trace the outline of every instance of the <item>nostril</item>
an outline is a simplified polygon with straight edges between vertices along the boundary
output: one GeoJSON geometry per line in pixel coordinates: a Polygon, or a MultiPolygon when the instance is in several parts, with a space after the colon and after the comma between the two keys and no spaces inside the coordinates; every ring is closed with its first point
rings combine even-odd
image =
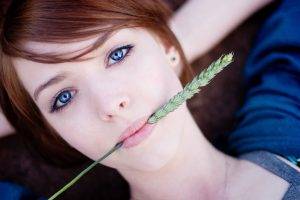
{"type": "Polygon", "coordinates": [[[124,102],[120,103],[120,107],[124,108],[126,104],[127,103],[124,102]]]}
{"type": "Polygon", "coordinates": [[[112,115],[106,115],[102,117],[102,120],[107,122],[111,120],[112,119],[112,115]]]}

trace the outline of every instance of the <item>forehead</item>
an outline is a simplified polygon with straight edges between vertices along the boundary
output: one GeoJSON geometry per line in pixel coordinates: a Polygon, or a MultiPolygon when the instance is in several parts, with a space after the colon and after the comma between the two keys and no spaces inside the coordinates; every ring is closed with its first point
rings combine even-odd
{"type": "MultiPolygon", "coordinates": [[[[70,57],[77,55],[84,51],[88,48],[92,46],[99,38],[103,37],[104,34],[96,34],[98,35],[91,36],[88,38],[82,39],[78,39],[78,41],[72,42],[66,43],[68,42],[54,43],[48,43],[42,42],[28,41],[24,44],[24,48],[28,51],[33,52],[40,54],[61,54],[59,55],[67,54],[69,58],[70,57]]],[[[117,40],[127,35],[134,34],[134,30],[125,29],[121,29],[114,32],[109,35],[108,39],[113,36],[117,38],[114,39],[117,40]]],[[[104,41],[105,45],[106,41],[104,41]]],[[[99,48],[101,48],[102,44],[99,48]]]]}
{"type": "Polygon", "coordinates": [[[63,54],[70,53],[71,56],[73,54],[70,52],[74,52],[77,51],[77,53],[82,51],[86,48],[93,44],[98,38],[99,37],[94,36],[94,37],[81,41],[69,43],[45,43],[41,42],[29,41],[24,44],[24,48],[29,51],[32,52],[37,52],[40,54],[52,54],[50,53],[57,54],[63,54]]]}
{"type": "MultiPolygon", "coordinates": [[[[81,41],[72,42],[68,43],[46,43],[42,42],[28,41],[24,43],[24,47],[27,51],[36,53],[41,54],[65,54],[71,57],[79,54],[84,51],[95,43],[98,38],[103,36],[99,33],[99,35],[92,36],[88,38],[81,41]]],[[[136,27],[134,28],[126,28],[118,30],[112,33],[107,39],[111,43],[117,42],[121,39],[137,39],[144,36],[146,34],[151,35],[158,43],[161,40],[153,33],[144,28],[140,27],[136,27]]],[[[27,60],[20,58],[14,58],[13,61],[15,63],[19,63],[20,60],[27,61],[27,60]]],[[[100,44],[99,49],[107,43],[107,41],[103,41],[105,42],[101,46],[100,44]]],[[[82,56],[86,58],[86,55],[82,56]]]]}
{"type": "MultiPolygon", "coordinates": [[[[18,76],[23,85],[30,91],[33,91],[36,86],[42,83],[47,79],[54,76],[59,72],[66,69],[71,69],[81,64],[75,64],[71,62],[57,63],[55,64],[39,63],[21,58],[13,58],[12,62],[16,70],[18,76]]],[[[158,43],[158,38],[152,33],[142,28],[127,28],[125,29],[121,29],[113,33],[107,41],[102,45],[98,48],[91,52],[83,56],[83,58],[94,57],[98,56],[109,50],[117,45],[123,44],[127,42],[153,42],[154,39],[158,43]]],[[[37,52],[41,54],[46,53],[60,54],[69,53],[68,57],[72,55],[74,51],[74,54],[79,54],[95,42],[99,38],[96,36],[87,40],[70,43],[54,43],[28,42],[26,44],[26,50],[37,52]]]]}

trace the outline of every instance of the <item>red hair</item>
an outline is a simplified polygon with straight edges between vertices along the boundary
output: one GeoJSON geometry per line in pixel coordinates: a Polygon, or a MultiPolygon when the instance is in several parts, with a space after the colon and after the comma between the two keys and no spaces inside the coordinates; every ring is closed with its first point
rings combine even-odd
{"type": "Polygon", "coordinates": [[[166,47],[175,46],[181,57],[181,62],[183,69],[180,79],[184,86],[194,75],[192,70],[185,57],[181,47],[175,36],[168,26],[167,22],[173,12],[160,0],[149,0],[145,1],[135,0],[100,0],[24,0],[20,1],[14,0],[10,5],[2,22],[0,42],[1,54],[0,75],[0,102],[3,112],[9,121],[20,134],[48,160],[61,165],[61,160],[67,165],[86,158],[83,155],[66,143],[47,122],[25,89],[20,82],[15,71],[11,61],[11,57],[19,57],[41,63],[58,63],[74,61],[82,61],[81,57],[97,48],[107,40],[111,33],[122,28],[135,27],[142,27],[154,33],[159,37],[166,47]],[[96,35],[99,36],[98,40],[92,45],[80,54],[73,56],[69,56],[69,54],[43,54],[26,50],[23,42],[32,41],[50,43],[66,43],[85,40],[96,35]]]}

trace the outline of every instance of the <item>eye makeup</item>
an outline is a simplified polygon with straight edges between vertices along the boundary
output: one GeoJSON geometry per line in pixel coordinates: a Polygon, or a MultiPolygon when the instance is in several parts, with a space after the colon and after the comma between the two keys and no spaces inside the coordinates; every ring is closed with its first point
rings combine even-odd
{"type": "MultiPolygon", "coordinates": [[[[77,94],[78,91],[72,88],[65,88],[60,91],[52,98],[51,99],[49,103],[50,104],[49,113],[56,113],[60,112],[73,102],[76,94],[77,94]],[[67,93],[66,92],[70,92],[70,93],[74,92],[74,93],[71,98],[70,96],[70,101],[66,102],[63,106],[57,106],[57,104],[59,101],[60,97],[67,93]]],[[[126,45],[115,48],[107,53],[105,59],[105,64],[106,68],[107,68],[113,65],[119,64],[123,62],[124,62],[125,58],[126,57],[130,55],[129,53],[131,52],[134,46],[135,45],[129,44],[127,45],[126,45]],[[111,59],[112,61],[113,59],[113,64],[109,63],[111,59]]]]}
{"type": "Polygon", "coordinates": [[[127,45],[126,45],[116,48],[111,51],[109,51],[105,59],[106,61],[105,63],[106,67],[119,63],[121,63],[124,59],[125,57],[129,56],[134,46],[135,45],[129,44],[127,45]],[[110,64],[110,59],[114,60],[116,62],[112,64],[110,64]],[[118,57],[113,57],[115,56],[119,56],[119,60],[118,57]]]}
{"type": "Polygon", "coordinates": [[[59,112],[61,111],[69,105],[70,105],[73,100],[74,96],[75,95],[76,95],[77,92],[78,91],[72,88],[64,88],[64,89],[60,91],[53,97],[51,99],[49,103],[50,105],[49,113],[50,111],[50,113],[59,112]],[[65,92],[75,93],[73,94],[73,95],[68,102],[61,106],[57,106],[57,102],[58,102],[60,97],[62,97],[65,92]]]}
{"type": "MultiPolygon", "coordinates": [[[[148,118],[147,123],[152,124],[157,123],[161,118],[165,117],[168,113],[172,112],[176,109],[183,103],[187,100],[191,98],[201,90],[201,87],[203,87],[210,83],[211,79],[212,79],[227,66],[233,62],[233,53],[231,53],[226,55],[222,55],[218,60],[214,61],[211,65],[196,76],[187,84],[185,86],[182,91],[178,93],[171,98],[164,105],[159,108],[148,118]]],[[[53,200],[69,188],[75,183],[83,176],[94,167],[103,160],[111,154],[122,147],[125,141],[123,140],[116,143],[108,152],[92,163],[68,183],[48,199],[53,200]]]]}

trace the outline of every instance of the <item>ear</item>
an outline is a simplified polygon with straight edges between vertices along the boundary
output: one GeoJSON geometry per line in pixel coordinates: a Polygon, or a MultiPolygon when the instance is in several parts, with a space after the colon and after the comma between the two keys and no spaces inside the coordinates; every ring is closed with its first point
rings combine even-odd
{"type": "Polygon", "coordinates": [[[167,49],[162,45],[161,46],[163,49],[165,53],[167,59],[171,67],[179,78],[181,74],[181,68],[182,68],[181,64],[180,60],[181,61],[179,52],[177,50],[174,46],[172,46],[167,49]]]}

